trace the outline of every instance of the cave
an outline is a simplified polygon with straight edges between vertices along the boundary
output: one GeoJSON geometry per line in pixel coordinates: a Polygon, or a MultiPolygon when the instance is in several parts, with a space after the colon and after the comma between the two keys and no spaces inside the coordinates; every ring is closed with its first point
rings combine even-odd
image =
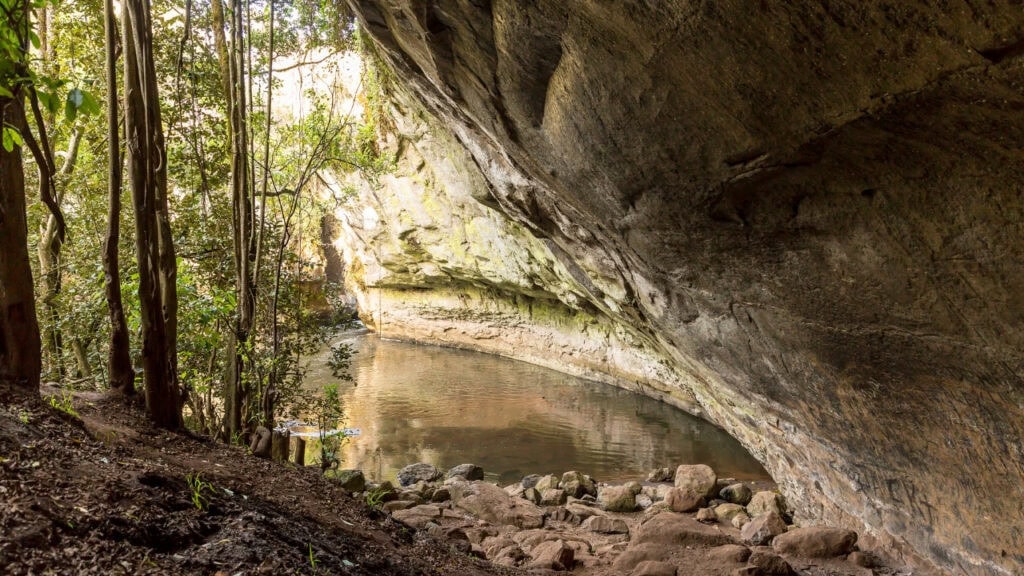
{"type": "Polygon", "coordinates": [[[1024,573],[1024,197],[1024,10],[1019,2],[771,2],[424,0],[350,0],[392,97],[389,147],[398,157],[398,171],[362,188],[359,205],[339,215],[350,285],[368,324],[385,335],[501,353],[641,392],[708,419],[738,439],[774,476],[798,518],[856,529],[865,541],[922,570],[971,575],[1024,573]]]}

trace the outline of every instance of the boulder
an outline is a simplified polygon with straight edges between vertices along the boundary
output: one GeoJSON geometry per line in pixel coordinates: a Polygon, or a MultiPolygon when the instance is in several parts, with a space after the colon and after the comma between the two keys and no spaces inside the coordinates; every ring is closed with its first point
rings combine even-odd
{"type": "Polygon", "coordinates": [[[629,534],[629,529],[627,524],[624,520],[617,518],[612,518],[605,516],[591,516],[582,523],[581,528],[593,532],[605,534],[629,534]]]}
{"type": "Polygon", "coordinates": [[[451,478],[459,475],[469,481],[484,479],[484,472],[483,468],[474,464],[467,463],[458,465],[449,469],[445,475],[446,478],[451,478]]]}
{"type": "Polygon", "coordinates": [[[813,526],[794,529],[776,537],[772,545],[777,553],[809,558],[829,558],[848,554],[853,551],[858,537],[856,532],[849,530],[820,526],[813,526]]]}
{"type": "Polygon", "coordinates": [[[343,470],[329,470],[325,472],[325,476],[345,490],[351,493],[358,492],[362,492],[366,487],[366,482],[365,477],[362,471],[357,469],[345,469],[343,470]]]}
{"type": "Polygon", "coordinates": [[[574,471],[563,473],[560,484],[560,488],[566,491],[566,494],[572,497],[581,498],[588,494],[593,495],[597,495],[597,487],[595,482],[588,476],[574,471]]]}
{"type": "Polygon", "coordinates": [[[412,508],[419,504],[417,501],[400,499],[384,503],[381,508],[385,511],[391,513],[412,508]]]}
{"type": "Polygon", "coordinates": [[[559,488],[560,482],[559,476],[551,475],[546,475],[538,480],[534,487],[541,493],[545,490],[559,488]]]}
{"type": "Polygon", "coordinates": [[[761,551],[754,551],[750,556],[748,560],[749,565],[758,568],[758,574],[762,576],[790,576],[794,574],[792,567],[781,557],[773,553],[761,551]]]}
{"type": "Polygon", "coordinates": [[[647,560],[637,564],[629,576],[676,576],[677,572],[676,566],[667,562],[647,560]]]}
{"type": "Polygon", "coordinates": [[[535,504],[540,504],[542,500],[542,495],[540,491],[533,487],[524,490],[521,496],[521,498],[525,499],[535,504]]]}
{"type": "Polygon", "coordinates": [[[719,496],[727,502],[744,506],[749,503],[753,495],[751,489],[747,486],[741,483],[736,483],[727,486],[719,491],[719,496]]]}
{"type": "Polygon", "coordinates": [[[742,512],[733,516],[730,522],[732,526],[738,529],[741,529],[752,520],[746,512],[742,512]]]}
{"type": "Polygon", "coordinates": [[[519,565],[529,557],[520,547],[517,543],[507,538],[501,537],[497,538],[489,538],[485,540],[481,547],[485,551],[487,559],[493,563],[501,565],[513,567],[519,565]]]}
{"type": "Polygon", "coordinates": [[[636,504],[640,509],[645,510],[650,507],[654,503],[652,498],[646,494],[642,493],[635,496],[636,504]]]}
{"type": "Polygon", "coordinates": [[[396,520],[406,525],[415,529],[424,529],[428,523],[436,521],[441,517],[442,513],[441,509],[437,506],[431,505],[421,505],[394,511],[392,517],[396,520]]]}
{"type": "Polygon", "coordinates": [[[434,490],[431,496],[431,502],[444,502],[450,500],[450,488],[443,486],[434,490]]]}
{"type": "Polygon", "coordinates": [[[766,545],[770,543],[774,537],[785,533],[787,529],[786,525],[779,515],[774,512],[769,512],[755,518],[741,529],[741,537],[744,542],[754,545],[766,545]]]}
{"type": "Polygon", "coordinates": [[[392,501],[398,499],[398,494],[394,487],[390,481],[384,481],[378,484],[367,483],[364,491],[368,493],[372,492],[376,493],[377,500],[382,503],[392,501]]]}
{"type": "Polygon", "coordinates": [[[544,510],[522,498],[511,498],[501,487],[481,481],[450,484],[449,488],[453,503],[459,508],[468,512],[477,518],[497,525],[512,525],[523,529],[543,527],[544,522],[544,510]]]}
{"type": "Polygon", "coordinates": [[[703,497],[711,498],[715,496],[717,478],[714,471],[707,465],[700,464],[698,465],[680,465],[676,470],[674,480],[675,487],[683,489],[691,490],[703,497]]]}
{"type": "Polygon", "coordinates": [[[646,520],[635,529],[631,545],[650,544],[664,547],[683,546],[716,546],[735,543],[732,537],[726,534],[718,527],[707,526],[686,515],[672,512],[662,512],[646,520]]]}
{"type": "Polygon", "coordinates": [[[583,520],[596,515],[604,515],[603,511],[594,507],[586,505],[585,503],[577,501],[578,502],[571,502],[566,505],[566,509],[575,516],[583,520]]]}
{"type": "Polygon", "coordinates": [[[427,482],[420,480],[411,485],[406,488],[406,491],[413,492],[425,499],[429,499],[433,494],[435,486],[427,482]]]}
{"type": "Polygon", "coordinates": [[[621,485],[617,486],[601,486],[598,493],[598,500],[605,509],[612,512],[631,512],[636,510],[637,506],[635,497],[636,493],[631,485],[621,485]]]}
{"type": "Polygon", "coordinates": [[[668,467],[663,467],[651,471],[647,477],[648,482],[674,482],[675,471],[668,467]]]}
{"type": "Polygon", "coordinates": [[[531,549],[530,554],[531,561],[529,565],[530,568],[545,568],[557,571],[565,571],[573,569],[574,559],[574,550],[561,539],[543,541],[531,549]]]}
{"type": "Polygon", "coordinates": [[[566,522],[574,524],[580,524],[580,519],[563,506],[558,506],[549,512],[549,519],[560,522],[566,522]]]}
{"type": "Polygon", "coordinates": [[[677,488],[672,488],[667,494],[664,501],[673,512],[689,512],[697,509],[704,501],[703,495],[691,489],[677,488]]]}
{"type": "Polygon", "coordinates": [[[746,507],[748,515],[754,518],[767,513],[773,512],[781,517],[783,513],[783,506],[781,497],[778,493],[767,491],[760,491],[753,495],[746,507]]]}
{"type": "Polygon", "coordinates": [[[674,489],[674,486],[670,484],[656,484],[654,485],[646,485],[642,487],[642,493],[650,497],[654,502],[664,500],[670,490],[674,489]]]}
{"type": "Polygon", "coordinates": [[[397,499],[399,500],[403,500],[412,502],[416,504],[420,504],[427,501],[420,493],[409,490],[398,492],[397,499]]]}
{"type": "Polygon", "coordinates": [[[696,516],[696,520],[703,523],[708,524],[712,524],[717,522],[718,518],[716,514],[714,509],[708,508],[702,508],[698,510],[696,516]]]}
{"type": "Polygon", "coordinates": [[[751,554],[750,549],[744,546],[733,544],[726,544],[713,548],[708,552],[707,557],[715,563],[745,563],[751,554]]]}
{"type": "Polygon", "coordinates": [[[436,467],[428,463],[417,463],[406,466],[398,472],[397,477],[400,486],[409,486],[419,481],[430,482],[442,478],[442,473],[436,467]]]}
{"type": "Polygon", "coordinates": [[[531,488],[535,487],[537,483],[541,478],[541,476],[537,474],[531,474],[524,477],[523,478],[520,483],[524,488],[531,488]]]}
{"type": "Polygon", "coordinates": [[[666,560],[672,551],[662,543],[638,543],[634,541],[630,543],[628,548],[620,553],[612,564],[613,574],[631,574],[634,569],[645,562],[658,562],[666,560]]]}
{"type": "Polygon", "coordinates": [[[855,565],[865,568],[873,568],[876,564],[875,559],[868,553],[860,551],[853,551],[847,556],[846,560],[855,565]]]}
{"type": "Polygon", "coordinates": [[[514,497],[520,497],[524,494],[526,489],[519,483],[515,483],[504,487],[505,492],[514,497]]]}
{"type": "Polygon", "coordinates": [[[740,514],[746,515],[745,508],[738,504],[725,503],[727,504],[721,504],[715,507],[714,510],[717,519],[723,522],[730,523],[734,517],[740,514]]]}
{"type": "Polygon", "coordinates": [[[566,503],[566,494],[564,490],[554,488],[550,488],[542,491],[540,495],[541,499],[540,504],[544,506],[559,506],[566,503]]]}

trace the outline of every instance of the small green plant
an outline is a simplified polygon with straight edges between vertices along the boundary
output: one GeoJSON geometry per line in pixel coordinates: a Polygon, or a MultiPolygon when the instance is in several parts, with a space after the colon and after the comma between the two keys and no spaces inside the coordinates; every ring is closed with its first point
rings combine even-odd
{"type": "Polygon", "coordinates": [[[312,570],[315,575],[318,571],[318,565],[320,562],[316,557],[312,547],[312,543],[308,543],[308,559],[312,570]]]}
{"type": "Polygon", "coordinates": [[[24,410],[19,410],[18,417],[19,421],[23,424],[30,424],[30,413],[24,410]]]}
{"type": "Polygon", "coordinates": [[[328,366],[331,370],[333,376],[344,381],[352,381],[353,379],[350,370],[353,356],[355,352],[354,348],[351,344],[345,343],[340,343],[331,347],[330,357],[327,361],[328,366]]]}
{"type": "Polygon", "coordinates": [[[48,399],[50,406],[71,416],[76,418],[79,416],[73,406],[72,399],[72,394],[68,391],[62,391],[59,397],[56,395],[49,396],[48,399]]]}
{"type": "Polygon", "coordinates": [[[365,499],[366,504],[372,508],[376,509],[381,507],[384,501],[385,496],[388,494],[389,490],[383,487],[378,487],[366,492],[365,499]]]}
{"type": "Polygon", "coordinates": [[[325,386],[319,395],[314,398],[313,406],[316,417],[320,444],[320,453],[319,458],[322,471],[337,467],[340,463],[340,453],[342,445],[347,438],[344,433],[340,433],[337,429],[342,423],[344,419],[344,413],[337,383],[333,383],[325,386]]]}
{"type": "Polygon", "coordinates": [[[205,492],[213,492],[213,487],[212,483],[203,480],[200,473],[197,472],[186,475],[186,481],[191,494],[191,500],[193,504],[198,510],[203,511],[207,510],[209,503],[209,499],[205,492]]]}

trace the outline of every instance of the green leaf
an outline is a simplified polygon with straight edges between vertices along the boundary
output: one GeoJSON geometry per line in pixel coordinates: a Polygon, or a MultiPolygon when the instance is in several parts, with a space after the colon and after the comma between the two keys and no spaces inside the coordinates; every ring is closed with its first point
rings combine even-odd
{"type": "Polygon", "coordinates": [[[69,123],[74,121],[84,101],[84,94],[79,88],[74,88],[68,92],[65,104],[65,118],[69,123]]]}
{"type": "Polygon", "coordinates": [[[2,97],[13,98],[13,94],[10,90],[3,86],[0,86],[0,97],[2,97]]]}
{"type": "Polygon", "coordinates": [[[36,94],[42,105],[49,113],[54,114],[59,110],[59,101],[52,93],[39,90],[37,90],[36,94]]]}
{"type": "Polygon", "coordinates": [[[101,110],[98,102],[90,92],[85,91],[81,91],[83,98],[80,108],[83,113],[89,115],[98,114],[101,110]]]}
{"type": "Polygon", "coordinates": [[[40,49],[41,45],[41,41],[38,35],[33,31],[29,29],[29,35],[32,46],[36,49],[40,49]]]}
{"type": "Polygon", "coordinates": [[[2,132],[2,144],[4,149],[8,152],[12,152],[15,146],[19,147],[23,145],[23,140],[19,131],[8,125],[4,125],[2,132]]]}

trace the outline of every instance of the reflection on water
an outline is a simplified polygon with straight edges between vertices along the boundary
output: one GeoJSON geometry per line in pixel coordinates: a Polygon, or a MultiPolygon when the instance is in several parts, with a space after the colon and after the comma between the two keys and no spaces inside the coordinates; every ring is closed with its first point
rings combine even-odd
{"type": "MultiPolygon", "coordinates": [[[[349,439],[343,450],[343,467],[363,469],[369,478],[393,480],[400,467],[415,462],[430,462],[443,470],[466,461],[482,466],[492,480],[511,482],[529,473],[559,473],[576,469],[605,482],[641,479],[652,468],[688,463],[706,463],[720,475],[752,480],[769,478],[763,468],[729,435],[707,423],[653,399],[530,364],[480,353],[381,340],[372,335],[344,335],[334,342],[349,342],[356,348],[352,371],[356,382],[339,384],[347,416],[346,426],[362,429],[362,435],[349,439]]],[[[306,384],[316,386],[335,381],[326,365],[327,351],[312,360],[306,384]]],[[[318,449],[315,440],[306,451],[310,464],[318,449]]]]}

